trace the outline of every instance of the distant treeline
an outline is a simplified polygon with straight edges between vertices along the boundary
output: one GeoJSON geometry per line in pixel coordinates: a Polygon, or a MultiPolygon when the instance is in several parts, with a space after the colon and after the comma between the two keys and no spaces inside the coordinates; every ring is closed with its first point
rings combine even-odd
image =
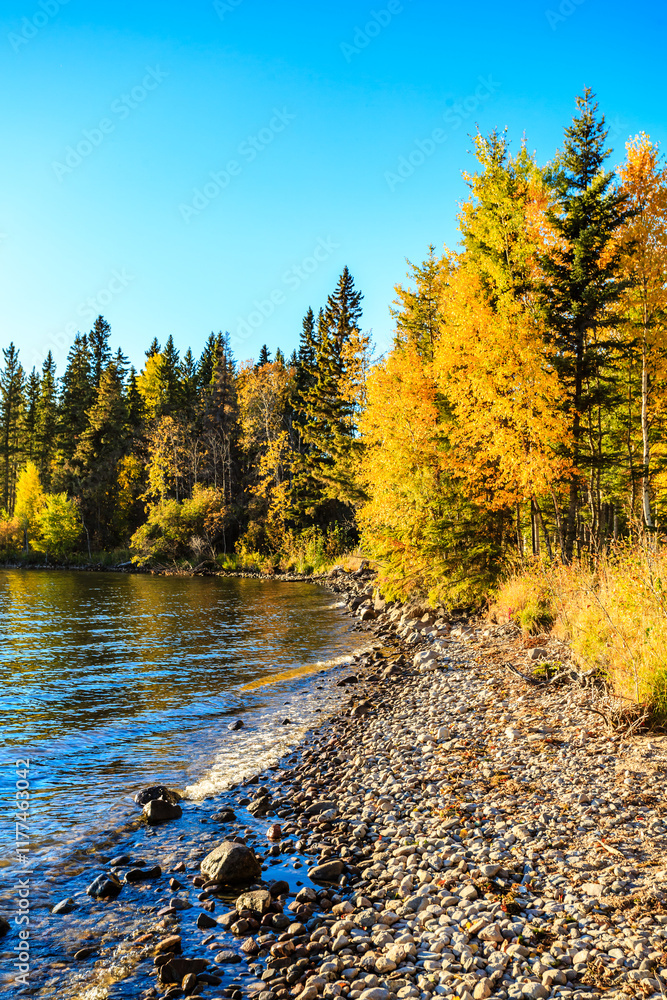
{"type": "Polygon", "coordinates": [[[509,557],[532,555],[569,562],[584,551],[595,556],[620,539],[658,532],[667,514],[667,176],[657,145],[642,133],[627,143],[625,160],[615,172],[607,170],[607,131],[593,94],[585,90],[561,148],[547,165],[539,165],[524,143],[513,153],[504,132],[476,137],[477,170],[466,177],[471,192],[459,215],[460,249],[437,254],[433,246],[422,265],[410,265],[409,285],[396,287],[394,348],[371,364],[369,337],[361,333],[361,298],[347,269],[322,310],[305,315],[299,350],[287,359],[264,348],[256,364],[235,362],[226,335],[211,336],[200,358],[178,354],[171,339],[150,345],[142,372],[130,370],[122,354],[110,357],[108,326],[100,316],[89,334],[77,337],[60,380],[49,355],[41,372],[23,373],[15,347],[6,348],[0,384],[0,482],[5,548],[29,542],[58,548],[44,521],[56,526],[69,510],[70,545],[128,546],[140,560],[203,557],[233,551],[284,564],[308,550],[308,561],[334,557],[357,542],[380,563],[387,592],[426,591],[439,600],[468,601],[486,592],[509,557]],[[24,500],[41,489],[36,505],[24,500]]]}

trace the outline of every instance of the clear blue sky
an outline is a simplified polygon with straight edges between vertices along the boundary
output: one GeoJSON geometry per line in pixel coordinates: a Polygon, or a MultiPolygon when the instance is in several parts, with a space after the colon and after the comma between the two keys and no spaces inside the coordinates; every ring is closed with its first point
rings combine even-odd
{"type": "Polygon", "coordinates": [[[524,133],[542,161],[552,156],[572,115],[575,95],[587,84],[596,91],[620,159],[626,138],[640,130],[665,140],[665,12],[658,0],[627,3],[598,0],[457,4],[427,0],[321,0],[309,3],[233,0],[174,2],[87,0],[4,0],[0,25],[0,71],[4,117],[0,186],[0,347],[14,340],[28,369],[52,348],[61,374],[72,329],[89,330],[92,315],[102,311],[111,324],[113,347],[121,346],[137,366],[153,336],[199,351],[211,330],[229,329],[239,358],[255,357],[263,341],[288,353],[296,346],[303,313],[322,304],[346,263],[364,294],[364,324],[382,350],[390,341],[392,286],[406,275],[405,259],[422,260],[430,242],[456,244],[456,209],[466,190],[460,171],[472,167],[469,133],[506,127],[517,142],[524,133]],[[426,142],[437,128],[439,143],[426,142]]]}

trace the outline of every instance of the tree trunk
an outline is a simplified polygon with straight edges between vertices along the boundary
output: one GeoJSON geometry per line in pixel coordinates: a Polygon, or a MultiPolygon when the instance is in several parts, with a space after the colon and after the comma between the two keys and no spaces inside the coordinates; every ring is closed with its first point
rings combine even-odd
{"type": "Polygon", "coordinates": [[[649,391],[649,379],[647,361],[647,350],[646,321],[643,332],[642,356],[641,420],[642,440],[643,449],[642,454],[642,503],[644,524],[645,528],[651,529],[655,527],[651,513],[649,481],[650,475],[650,450],[648,413],[649,391]]]}

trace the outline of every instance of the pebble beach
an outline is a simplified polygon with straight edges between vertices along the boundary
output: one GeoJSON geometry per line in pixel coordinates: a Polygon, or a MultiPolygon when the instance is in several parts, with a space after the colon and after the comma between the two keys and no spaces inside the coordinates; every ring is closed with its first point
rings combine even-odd
{"type": "Polygon", "coordinates": [[[99,943],[57,963],[33,989],[34,996],[175,998],[189,995],[276,1000],[347,997],[351,1000],[532,998],[663,997],[667,984],[667,834],[664,799],[667,741],[662,734],[612,730],[595,704],[595,692],[571,668],[566,647],[547,636],[526,642],[515,625],[470,620],[411,606],[387,605],[377,597],[371,569],[332,573],[326,581],[373,640],[373,650],[330,672],[339,697],[337,710],[280,761],[206,802],[183,802],[163,789],[145,794],[131,841],[85,862],[86,894],[52,900],[42,928],[60,942],[77,939],[76,927],[98,925],[99,943]],[[76,986],[61,989],[73,964],[76,968],[76,986]],[[184,812],[191,822],[186,835],[181,830],[184,812]]]}

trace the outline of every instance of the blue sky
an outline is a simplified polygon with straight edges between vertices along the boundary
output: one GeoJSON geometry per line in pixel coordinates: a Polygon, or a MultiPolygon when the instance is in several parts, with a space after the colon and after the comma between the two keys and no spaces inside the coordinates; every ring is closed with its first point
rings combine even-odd
{"type": "Polygon", "coordinates": [[[130,3],[123,0],[4,0],[0,25],[0,78],[4,101],[4,154],[0,163],[0,347],[14,340],[28,369],[52,348],[61,374],[73,331],[86,331],[99,311],[112,323],[112,340],[139,366],[153,336],[199,352],[211,330],[229,329],[238,358],[256,357],[262,343],[292,352],[307,306],[320,307],[346,263],[364,295],[364,322],[381,350],[390,343],[393,285],[404,278],[407,259],[422,260],[430,243],[456,245],[456,208],[467,191],[460,172],[473,166],[469,133],[507,127],[517,143],[523,134],[542,162],[552,156],[573,113],[574,97],[587,84],[595,90],[611,127],[618,162],[627,137],[641,130],[664,142],[664,78],[665,14],[657,2],[618,3],[599,0],[456,4],[415,0],[321,0],[317,3],[234,0],[130,3]]]}

